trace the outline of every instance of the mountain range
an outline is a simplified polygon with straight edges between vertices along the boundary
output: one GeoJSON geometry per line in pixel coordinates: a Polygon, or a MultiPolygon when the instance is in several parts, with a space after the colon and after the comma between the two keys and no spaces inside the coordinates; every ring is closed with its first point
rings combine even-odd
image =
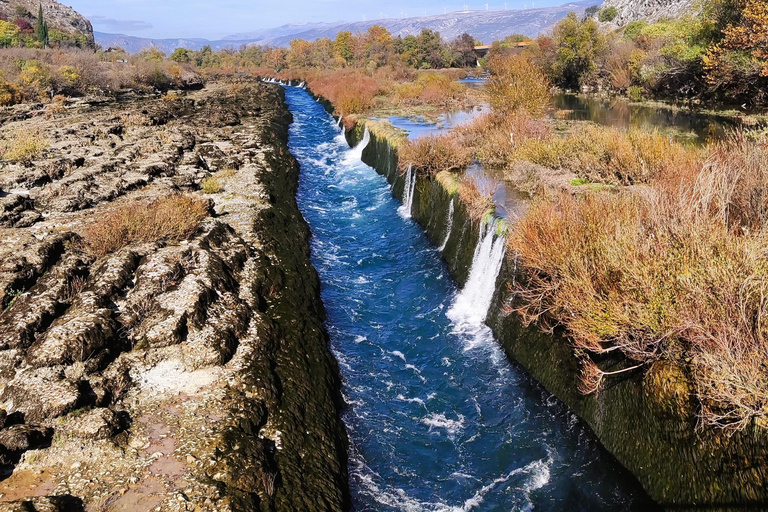
{"type": "Polygon", "coordinates": [[[231,35],[216,41],[196,38],[188,39],[151,39],[124,35],[94,32],[96,42],[103,47],[119,46],[132,54],[152,45],[169,54],[179,47],[198,50],[207,45],[217,49],[253,44],[286,47],[292,39],[298,38],[312,41],[324,37],[335,38],[340,31],[363,32],[374,25],[384,26],[395,36],[417,35],[425,28],[437,31],[447,40],[451,40],[466,32],[486,44],[516,33],[534,37],[546,31],[571,11],[581,15],[590,6],[602,4],[602,0],[581,0],[558,6],[530,9],[461,11],[432,16],[405,18],[393,18],[354,22],[318,23],[301,23],[231,35]]]}

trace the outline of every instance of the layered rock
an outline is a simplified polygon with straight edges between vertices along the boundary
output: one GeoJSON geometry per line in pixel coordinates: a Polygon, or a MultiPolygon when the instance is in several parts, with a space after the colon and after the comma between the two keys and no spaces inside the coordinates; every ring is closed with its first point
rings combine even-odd
{"type": "Polygon", "coordinates": [[[187,96],[145,97],[110,104],[81,99],[53,118],[31,106],[2,128],[8,134],[30,129],[45,139],[48,149],[32,162],[0,164],[0,431],[0,463],[7,472],[0,484],[0,510],[189,510],[338,511],[347,507],[346,437],[339,415],[341,400],[338,370],[327,345],[318,278],[309,261],[309,231],[295,203],[299,167],[287,149],[288,114],[281,87],[242,81],[215,84],[187,96]],[[210,214],[189,239],[136,241],[97,259],[84,245],[82,235],[107,214],[128,205],[145,204],[176,193],[208,200],[210,214]],[[219,186],[201,190],[203,180],[215,178],[219,186]]]}

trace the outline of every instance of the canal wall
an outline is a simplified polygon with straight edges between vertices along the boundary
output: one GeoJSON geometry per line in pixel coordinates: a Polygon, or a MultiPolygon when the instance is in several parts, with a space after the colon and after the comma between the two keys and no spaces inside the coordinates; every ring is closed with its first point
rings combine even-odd
{"type": "MultiPolygon", "coordinates": [[[[486,321],[510,358],[587,423],[601,443],[623,465],[634,474],[652,498],[663,506],[677,510],[729,510],[749,508],[763,509],[768,503],[768,429],[755,425],[731,435],[719,429],[699,428],[697,420],[698,406],[693,398],[693,385],[685,369],[661,360],[648,369],[611,378],[599,393],[586,396],[579,392],[580,364],[569,341],[561,329],[547,334],[532,326],[526,326],[518,315],[508,313],[516,298],[507,285],[523,278],[514,255],[507,253],[502,264],[493,301],[486,321]]],[[[443,256],[452,275],[462,286],[467,282],[483,220],[474,220],[457,192],[458,180],[455,174],[444,172],[433,177],[420,175],[416,177],[411,214],[437,247],[444,245],[443,256]],[[452,201],[454,210],[448,240],[449,212],[452,201]]],[[[401,142],[377,134],[374,122],[369,141],[362,153],[362,160],[388,179],[394,197],[402,201],[407,178],[398,169],[397,147],[401,142]]],[[[362,141],[365,125],[361,123],[344,132],[350,147],[362,141]]],[[[614,357],[599,361],[604,372],[628,366],[625,359],[614,357]]],[[[332,115],[333,107],[326,99],[317,98],[332,115]]]]}

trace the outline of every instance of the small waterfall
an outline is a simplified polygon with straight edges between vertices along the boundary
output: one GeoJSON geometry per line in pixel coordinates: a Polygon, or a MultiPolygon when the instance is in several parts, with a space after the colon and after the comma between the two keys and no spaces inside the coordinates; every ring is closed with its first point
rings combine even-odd
{"type": "Polygon", "coordinates": [[[403,203],[398,210],[402,217],[408,219],[412,218],[412,211],[416,179],[416,174],[413,170],[412,165],[409,165],[407,170],[405,184],[404,188],[403,203]]]}
{"type": "Polygon", "coordinates": [[[343,117],[343,113],[341,113],[339,117],[337,126],[340,128],[342,128],[343,117]]]}
{"type": "Polygon", "coordinates": [[[360,143],[355,146],[348,154],[347,159],[348,162],[356,162],[361,161],[363,152],[370,142],[371,138],[370,133],[367,127],[365,127],[364,132],[363,138],[360,143]]]}
{"type": "Polygon", "coordinates": [[[479,241],[474,253],[470,274],[465,286],[457,296],[448,314],[450,319],[457,323],[476,325],[482,324],[486,319],[495,291],[496,281],[500,272],[505,252],[506,241],[505,237],[496,235],[498,219],[494,219],[490,222],[484,223],[481,227],[479,241]]]}
{"type": "Polygon", "coordinates": [[[445,238],[442,244],[439,249],[440,252],[443,252],[448,242],[452,230],[454,210],[454,198],[452,198],[449,207],[449,211],[447,223],[447,230],[445,238]]]}

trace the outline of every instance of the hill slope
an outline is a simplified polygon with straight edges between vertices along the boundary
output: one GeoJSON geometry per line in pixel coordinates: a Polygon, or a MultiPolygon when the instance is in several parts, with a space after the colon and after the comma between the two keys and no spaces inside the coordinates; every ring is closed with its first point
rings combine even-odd
{"type": "Polygon", "coordinates": [[[119,46],[133,53],[150,46],[157,46],[167,54],[180,47],[198,50],[208,43],[214,49],[239,46],[243,44],[255,44],[277,46],[287,46],[291,39],[298,38],[312,41],[324,37],[335,38],[340,31],[364,31],[376,24],[384,26],[395,36],[417,35],[424,27],[437,31],[447,40],[451,40],[466,32],[486,43],[503,38],[516,32],[533,37],[547,30],[568,13],[575,12],[582,14],[587,7],[599,4],[601,0],[582,0],[554,7],[520,10],[499,10],[454,12],[441,15],[398,19],[384,19],[356,22],[290,24],[279,27],[232,35],[216,42],[203,39],[148,39],[114,34],[96,33],[96,41],[103,46],[119,46]]]}
{"type": "Polygon", "coordinates": [[[83,16],[72,8],[53,0],[0,0],[0,13],[12,21],[18,14],[17,9],[24,9],[30,14],[24,17],[34,25],[37,15],[39,6],[43,7],[44,17],[50,27],[70,34],[86,36],[91,45],[94,41],[94,35],[91,23],[83,16]]]}
{"type": "Polygon", "coordinates": [[[694,7],[696,0],[604,0],[603,9],[612,6],[617,8],[618,15],[613,22],[618,26],[622,26],[632,21],[641,20],[645,20],[653,22],[663,18],[677,18],[694,7]]]}

